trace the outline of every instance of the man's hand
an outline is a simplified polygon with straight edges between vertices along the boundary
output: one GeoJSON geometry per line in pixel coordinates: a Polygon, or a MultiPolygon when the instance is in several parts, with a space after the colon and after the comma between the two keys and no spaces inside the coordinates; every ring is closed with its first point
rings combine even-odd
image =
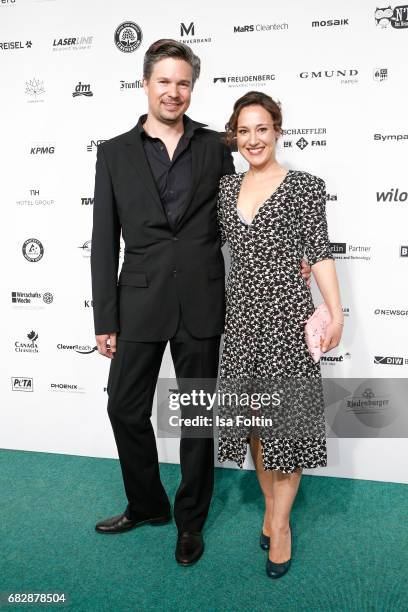
{"type": "Polygon", "coordinates": [[[311,282],[311,268],[308,264],[304,259],[302,259],[301,264],[301,273],[303,277],[306,281],[308,287],[310,288],[311,282]]]}
{"type": "Polygon", "coordinates": [[[110,334],[97,335],[95,336],[98,349],[98,352],[102,355],[111,359],[113,359],[115,355],[116,351],[116,344],[117,334],[118,333],[114,332],[110,334]]]}

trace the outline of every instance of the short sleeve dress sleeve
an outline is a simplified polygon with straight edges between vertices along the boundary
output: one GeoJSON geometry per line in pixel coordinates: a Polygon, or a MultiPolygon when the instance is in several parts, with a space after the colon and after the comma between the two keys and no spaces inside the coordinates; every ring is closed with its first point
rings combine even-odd
{"type": "Polygon", "coordinates": [[[334,259],[332,253],[328,234],[328,230],[326,214],[326,191],[325,182],[321,179],[311,175],[307,175],[301,205],[301,229],[304,241],[306,255],[310,266],[324,259],[334,259]]]}

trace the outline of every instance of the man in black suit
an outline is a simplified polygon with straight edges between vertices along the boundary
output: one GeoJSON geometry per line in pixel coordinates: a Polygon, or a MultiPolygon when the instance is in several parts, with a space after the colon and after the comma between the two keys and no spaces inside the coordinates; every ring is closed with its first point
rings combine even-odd
{"type": "MultiPolygon", "coordinates": [[[[97,153],[91,263],[95,332],[99,352],[112,359],[108,383],[108,410],[117,446],[128,503],[126,512],[97,523],[96,530],[101,533],[119,533],[145,523],[158,524],[170,521],[170,503],[160,479],[156,442],[151,422],[152,402],[163,354],[169,340],[177,379],[217,379],[220,338],[224,322],[224,265],[216,219],[216,199],[220,176],[235,172],[232,155],[217,133],[185,116],[194,84],[200,73],[200,61],[187,46],[172,40],[159,40],[151,45],[144,58],[144,88],[148,98],[148,115],[141,116],[135,128],[100,145],[97,153]],[[118,279],[119,242],[121,231],[125,245],[124,262],[118,279]]],[[[181,565],[190,565],[201,556],[203,549],[202,530],[212,497],[214,457],[212,437],[182,437],[180,443],[181,482],[175,498],[174,515],[178,530],[176,558],[181,565]]]]}

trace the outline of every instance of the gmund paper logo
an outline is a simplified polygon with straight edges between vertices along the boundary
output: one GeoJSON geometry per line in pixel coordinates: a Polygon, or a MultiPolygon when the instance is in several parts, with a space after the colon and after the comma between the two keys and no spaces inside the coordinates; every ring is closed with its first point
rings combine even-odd
{"type": "Polygon", "coordinates": [[[406,202],[408,198],[408,191],[400,191],[399,188],[392,188],[388,191],[384,192],[376,192],[377,202],[406,202]]]}
{"type": "Polygon", "coordinates": [[[405,364],[408,364],[408,359],[406,358],[401,357],[397,356],[374,356],[374,364],[379,365],[390,365],[401,366],[405,364]]]}
{"type": "Polygon", "coordinates": [[[382,29],[386,28],[390,25],[396,29],[401,29],[408,28],[408,5],[401,5],[394,8],[393,10],[391,6],[383,8],[376,8],[375,13],[375,19],[376,25],[382,29]]]}

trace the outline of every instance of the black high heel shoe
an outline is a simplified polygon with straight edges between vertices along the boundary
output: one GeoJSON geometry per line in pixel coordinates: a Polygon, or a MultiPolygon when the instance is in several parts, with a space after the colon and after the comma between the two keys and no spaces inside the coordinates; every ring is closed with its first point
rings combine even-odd
{"type": "Polygon", "coordinates": [[[261,531],[260,540],[260,547],[265,551],[269,550],[270,546],[270,537],[265,535],[263,532],[264,531],[261,531]]]}
{"type": "MultiPolygon", "coordinates": [[[[266,572],[268,577],[275,579],[279,578],[286,574],[290,567],[291,563],[291,558],[283,563],[275,563],[270,561],[269,556],[266,563],[266,572]]],[[[289,527],[291,535],[292,537],[292,527],[290,522],[289,527]]]]}

